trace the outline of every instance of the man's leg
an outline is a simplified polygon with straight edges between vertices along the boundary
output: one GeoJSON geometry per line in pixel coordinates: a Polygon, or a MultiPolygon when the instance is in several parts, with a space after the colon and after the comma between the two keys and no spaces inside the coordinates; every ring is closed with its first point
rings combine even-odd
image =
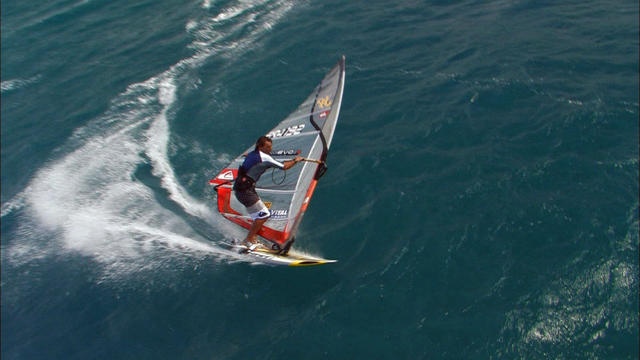
{"type": "Polygon", "coordinates": [[[245,241],[248,242],[253,243],[257,243],[256,237],[263,225],[267,220],[269,218],[266,218],[262,219],[255,219],[250,229],[245,241]]]}

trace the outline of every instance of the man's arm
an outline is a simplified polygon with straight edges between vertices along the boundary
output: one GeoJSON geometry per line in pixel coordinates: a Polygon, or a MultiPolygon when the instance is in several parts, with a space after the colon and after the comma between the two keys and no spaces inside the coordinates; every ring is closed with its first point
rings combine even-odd
{"type": "Polygon", "coordinates": [[[291,160],[288,160],[283,163],[284,167],[284,170],[288,170],[289,169],[299,162],[302,161],[303,158],[299,156],[295,156],[297,157],[291,160]]]}

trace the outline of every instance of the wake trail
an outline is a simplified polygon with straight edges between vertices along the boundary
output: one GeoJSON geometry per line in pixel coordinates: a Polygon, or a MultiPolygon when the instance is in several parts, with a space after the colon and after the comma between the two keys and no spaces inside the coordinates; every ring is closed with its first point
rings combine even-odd
{"type": "Polygon", "coordinates": [[[235,259],[228,251],[211,241],[211,237],[222,238],[232,231],[205,202],[192,197],[181,184],[171,164],[168,148],[171,142],[170,124],[180,89],[189,89],[185,84],[192,80],[200,67],[211,57],[235,58],[251,47],[292,7],[292,3],[284,1],[237,1],[213,16],[206,15],[201,19],[189,21],[185,29],[195,37],[190,47],[195,50],[192,56],[181,60],[165,71],[141,83],[132,84],[112,101],[112,106],[105,114],[76,130],[65,146],[65,155],[48,163],[38,171],[24,190],[2,206],[2,218],[14,214],[20,217],[19,237],[3,253],[3,258],[20,262],[29,261],[55,251],[73,251],[91,257],[110,271],[127,272],[140,268],[140,263],[153,267],[153,262],[163,263],[175,255],[212,256],[223,259],[235,259]],[[170,202],[178,206],[183,215],[166,207],[166,201],[159,201],[157,191],[136,176],[142,165],[150,165],[151,173],[159,182],[170,202]],[[207,224],[206,234],[193,228],[194,221],[207,224]]]}

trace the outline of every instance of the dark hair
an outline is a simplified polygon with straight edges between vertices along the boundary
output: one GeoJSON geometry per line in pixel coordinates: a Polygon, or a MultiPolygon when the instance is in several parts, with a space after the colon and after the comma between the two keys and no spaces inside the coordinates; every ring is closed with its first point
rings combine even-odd
{"type": "Polygon", "coordinates": [[[260,136],[256,142],[255,148],[255,152],[256,151],[267,142],[272,142],[271,138],[270,138],[266,136],[261,136],[261,138],[260,136]]]}

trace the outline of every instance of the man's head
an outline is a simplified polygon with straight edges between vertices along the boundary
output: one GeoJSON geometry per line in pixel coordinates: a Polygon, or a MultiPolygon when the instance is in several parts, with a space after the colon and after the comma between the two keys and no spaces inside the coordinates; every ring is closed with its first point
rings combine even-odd
{"type": "Polygon", "coordinates": [[[264,152],[262,153],[270,154],[272,149],[272,141],[269,137],[265,136],[261,136],[256,142],[255,150],[258,150],[264,152]]]}

